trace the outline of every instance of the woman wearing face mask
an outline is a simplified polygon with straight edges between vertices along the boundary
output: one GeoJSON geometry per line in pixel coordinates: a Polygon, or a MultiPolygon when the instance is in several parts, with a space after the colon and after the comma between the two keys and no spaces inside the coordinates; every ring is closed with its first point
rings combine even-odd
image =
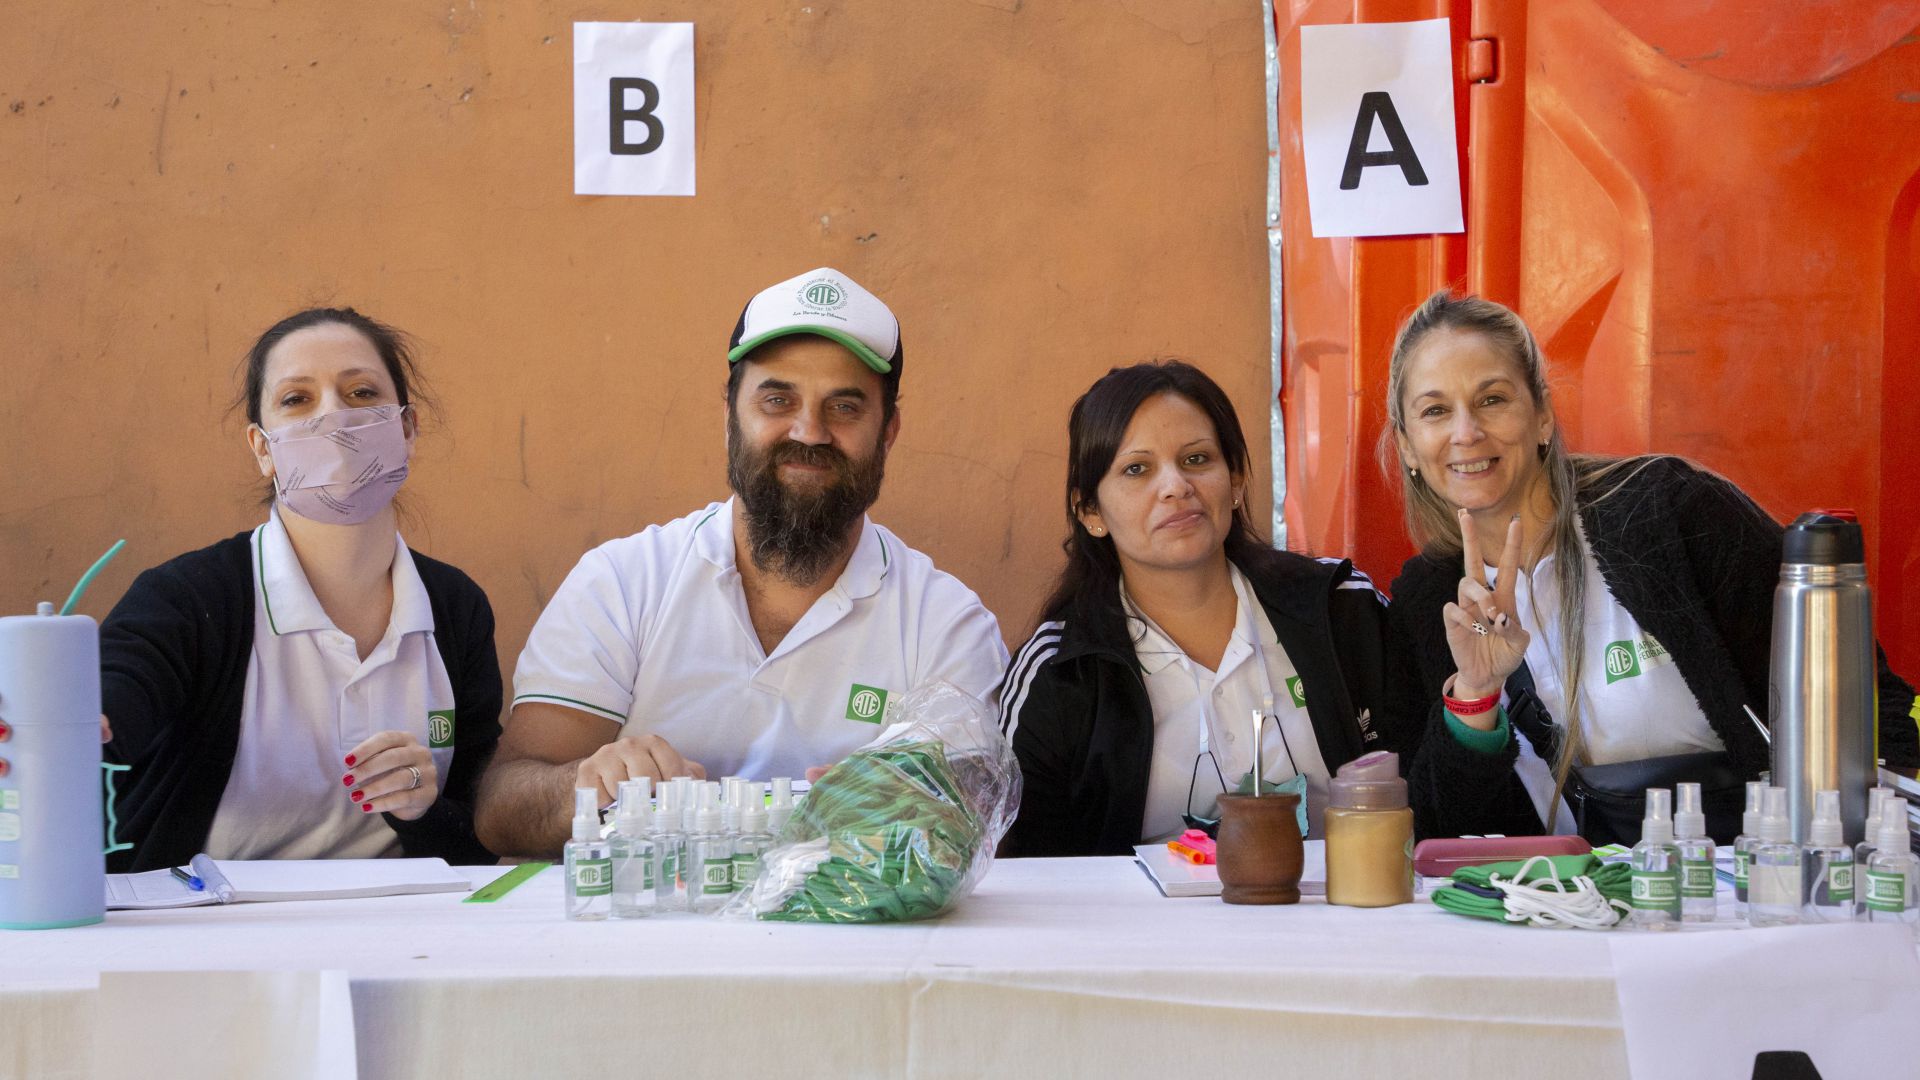
{"type": "Polygon", "coordinates": [[[1249,452],[1232,405],[1211,378],[1185,363],[1165,362],[1113,369],[1075,402],[1069,424],[1066,565],[1043,609],[1042,623],[1013,661],[999,691],[1000,717],[1023,771],[1022,806],[1002,849],[1006,854],[1036,856],[1127,854],[1139,842],[1162,839],[1216,819],[1216,798],[1225,790],[1251,791],[1254,711],[1263,711],[1261,757],[1265,787],[1304,793],[1308,836],[1319,835],[1331,771],[1370,750],[1412,751],[1404,730],[1383,712],[1386,611],[1376,590],[1351,564],[1276,551],[1261,540],[1246,509],[1249,452]]]}
{"type": "MultiPolygon", "coordinates": [[[[1589,808],[1580,831],[1596,843],[1638,840],[1637,804],[1605,794],[1694,780],[1706,787],[1709,831],[1729,834],[1739,827],[1740,785],[1768,767],[1769,748],[1743,708],[1766,717],[1772,604],[1782,552],[1782,528],[1729,481],[1674,457],[1606,458],[1569,454],[1556,423],[1543,358],[1530,331],[1512,311],[1493,302],[1441,292],[1429,298],[1401,329],[1390,365],[1388,428],[1381,439],[1382,462],[1398,465],[1409,530],[1423,552],[1408,561],[1393,586],[1393,619],[1417,656],[1417,698],[1402,709],[1429,717],[1421,755],[1409,772],[1421,835],[1570,833],[1577,829],[1567,793],[1589,808]],[[1627,766],[1602,785],[1596,767],[1627,766]]],[[[1920,761],[1911,687],[1887,670],[1881,658],[1879,752],[1893,765],[1920,761]]]]}
{"type": "Polygon", "coordinates": [[[131,870],[183,865],[196,853],[233,859],[438,856],[460,864],[496,861],[473,837],[471,806],[476,782],[497,739],[502,690],[488,599],[462,571],[410,551],[397,532],[393,498],[406,476],[416,431],[413,362],[402,334],[351,309],[313,309],[285,318],[261,335],[246,358],[244,398],[248,447],[274,492],[265,523],[141,573],[101,627],[103,705],[112,729],[109,756],[132,767],[118,802],[120,838],[135,845],[115,866],[131,870]]]}

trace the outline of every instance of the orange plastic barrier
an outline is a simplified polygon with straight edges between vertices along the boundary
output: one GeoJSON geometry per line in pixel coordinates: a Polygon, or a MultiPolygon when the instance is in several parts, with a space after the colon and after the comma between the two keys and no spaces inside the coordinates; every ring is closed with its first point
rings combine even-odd
{"type": "Polygon", "coordinates": [[[1554,362],[1557,411],[1574,447],[1588,451],[1681,453],[1729,476],[1779,519],[1816,506],[1854,506],[1866,526],[1879,632],[1898,670],[1920,676],[1920,178],[1920,2],[1648,4],[1622,0],[1349,0],[1291,3],[1275,3],[1280,62],[1284,418],[1287,436],[1287,522],[1294,547],[1351,555],[1386,584],[1407,554],[1396,493],[1374,463],[1390,344],[1398,322],[1431,290],[1453,283],[1518,307],[1554,362]],[[1452,17],[1467,228],[1465,235],[1315,240],[1310,233],[1299,143],[1299,25],[1452,17]]]}

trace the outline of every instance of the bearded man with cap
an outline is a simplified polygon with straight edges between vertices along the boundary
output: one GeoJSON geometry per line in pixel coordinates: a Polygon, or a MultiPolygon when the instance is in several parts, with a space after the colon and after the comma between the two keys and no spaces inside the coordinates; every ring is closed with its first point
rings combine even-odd
{"type": "Polygon", "coordinates": [[[476,811],[476,830],[494,852],[541,857],[559,851],[567,836],[574,787],[598,787],[605,806],[621,780],[637,777],[797,776],[842,757],[880,733],[888,701],[931,681],[947,680],[985,699],[1008,661],[996,622],[974,593],[864,514],[879,493],[885,459],[901,428],[896,404],[902,360],[898,322],[883,302],[837,270],[822,268],[771,286],[748,302],[730,339],[726,407],[728,478],[734,497],[587,552],[542,612],[517,663],[513,707],[476,811]]]}

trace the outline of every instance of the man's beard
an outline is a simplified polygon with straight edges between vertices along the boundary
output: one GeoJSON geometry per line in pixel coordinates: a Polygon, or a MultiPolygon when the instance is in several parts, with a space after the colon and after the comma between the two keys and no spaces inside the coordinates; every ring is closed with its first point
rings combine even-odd
{"type": "Polygon", "coordinates": [[[864,462],[855,462],[833,445],[806,445],[785,439],[765,449],[747,445],[734,415],[728,411],[728,481],[743,507],[751,559],[756,567],[802,587],[816,584],[846,550],[848,530],[877,499],[883,476],[886,449],[882,435],[864,462]],[[797,490],[780,481],[779,467],[787,462],[831,468],[831,481],[797,490]]]}

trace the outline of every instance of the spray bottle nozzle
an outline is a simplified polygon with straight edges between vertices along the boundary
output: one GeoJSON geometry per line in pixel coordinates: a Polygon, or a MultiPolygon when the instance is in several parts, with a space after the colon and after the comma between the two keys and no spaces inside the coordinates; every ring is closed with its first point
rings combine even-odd
{"type": "Polygon", "coordinates": [[[1813,818],[1809,825],[1808,840],[1810,847],[1840,847],[1843,842],[1842,822],[1840,813],[1839,794],[1837,790],[1815,791],[1813,818]]]}
{"type": "Polygon", "coordinates": [[[1763,808],[1763,798],[1766,785],[1759,781],[1746,782],[1746,802],[1742,818],[1742,834],[1757,837],[1763,808]]]}
{"type": "Polygon", "coordinates": [[[1686,782],[1677,784],[1675,790],[1674,834],[1681,838],[1699,838],[1705,836],[1705,819],[1702,807],[1702,789],[1699,783],[1686,782]]]}
{"type": "Polygon", "coordinates": [[[1771,842],[1782,842],[1792,839],[1792,829],[1787,810],[1786,791],[1784,787],[1768,786],[1763,793],[1762,808],[1758,834],[1761,839],[1771,842]]]}
{"type": "Polygon", "coordinates": [[[1672,791],[1662,788],[1648,788],[1646,792],[1646,809],[1642,824],[1642,841],[1671,842],[1674,833],[1671,809],[1672,791]]]}
{"type": "Polygon", "coordinates": [[[572,821],[572,836],[575,841],[586,841],[596,839],[599,833],[599,792],[597,788],[576,788],[574,792],[574,813],[572,821]]]}

